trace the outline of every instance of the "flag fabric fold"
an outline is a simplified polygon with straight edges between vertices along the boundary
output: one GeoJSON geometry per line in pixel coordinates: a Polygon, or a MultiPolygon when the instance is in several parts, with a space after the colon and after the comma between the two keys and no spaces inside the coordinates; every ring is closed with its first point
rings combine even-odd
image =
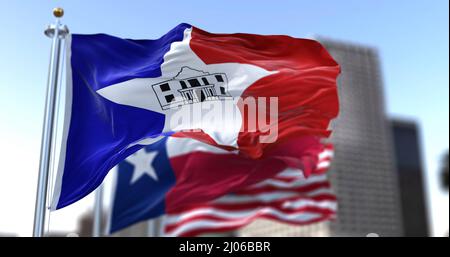
{"type": "MultiPolygon", "coordinates": [[[[180,24],[157,40],[139,40],[123,39],[104,34],[86,35],[72,34],[67,40],[67,73],[66,110],[60,158],[52,205],[52,209],[58,209],[77,201],[93,191],[102,181],[110,169],[141,148],[168,136],[189,137],[253,159],[264,158],[280,144],[295,138],[309,135],[324,137],[329,134],[328,127],[330,120],[338,114],[336,79],[340,67],[317,41],[281,36],[267,36],[247,34],[212,34],[187,24],[180,24]],[[259,104],[264,97],[277,98],[274,106],[268,104],[263,107],[251,107],[259,112],[266,111],[268,122],[259,125],[254,129],[247,129],[249,122],[255,121],[247,104],[247,99],[255,99],[259,104]],[[259,139],[272,130],[276,130],[276,139],[266,144],[259,139]],[[221,117],[221,113],[234,114],[229,117],[221,117]],[[271,113],[275,105],[278,112],[271,113]]],[[[291,157],[290,165],[302,162],[291,157]]]]}

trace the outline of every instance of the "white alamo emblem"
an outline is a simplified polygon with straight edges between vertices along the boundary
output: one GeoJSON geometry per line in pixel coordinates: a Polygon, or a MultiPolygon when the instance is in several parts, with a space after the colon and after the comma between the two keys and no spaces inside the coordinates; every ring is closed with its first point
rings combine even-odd
{"type": "Polygon", "coordinates": [[[225,73],[210,73],[198,70],[185,66],[180,69],[180,72],[172,79],[151,85],[163,110],[179,107],[183,105],[215,100],[222,100],[228,97],[232,97],[228,93],[228,79],[225,73]]]}

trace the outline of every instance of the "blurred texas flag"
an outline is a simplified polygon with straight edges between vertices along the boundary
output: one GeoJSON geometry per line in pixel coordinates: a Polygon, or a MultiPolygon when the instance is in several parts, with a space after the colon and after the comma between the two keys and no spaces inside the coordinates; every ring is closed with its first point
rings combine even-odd
{"type": "Polygon", "coordinates": [[[332,145],[324,145],[315,137],[299,138],[283,144],[276,151],[270,151],[266,157],[261,159],[246,158],[191,139],[171,137],[148,146],[132,155],[119,165],[110,216],[109,233],[113,233],[141,221],[158,217],[164,215],[164,233],[169,236],[194,236],[204,233],[229,231],[246,225],[257,218],[266,218],[296,225],[309,224],[334,218],[337,204],[336,199],[326,175],[333,153],[332,145]],[[301,160],[301,169],[291,168],[287,160],[291,158],[301,160]]]}
{"type": "MultiPolygon", "coordinates": [[[[212,34],[187,24],[180,24],[157,40],[137,40],[123,39],[103,34],[89,35],[71,35],[67,41],[67,82],[66,113],[60,158],[52,205],[52,209],[62,208],[84,197],[100,185],[109,170],[127,157],[145,146],[172,135],[191,138],[255,159],[262,158],[277,145],[293,138],[309,135],[324,137],[329,135],[328,124],[338,113],[336,81],[340,68],[323,47],[316,41],[285,36],[267,36],[247,34],[212,34]]],[[[288,161],[294,166],[300,162],[294,158],[288,161]]]]}

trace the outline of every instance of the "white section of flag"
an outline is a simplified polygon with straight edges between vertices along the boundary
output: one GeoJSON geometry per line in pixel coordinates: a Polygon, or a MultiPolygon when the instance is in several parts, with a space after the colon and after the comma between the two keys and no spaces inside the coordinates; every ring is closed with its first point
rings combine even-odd
{"type": "MultiPolygon", "coordinates": [[[[237,103],[244,91],[257,81],[279,71],[269,71],[255,65],[240,63],[226,63],[206,64],[194,53],[190,47],[192,28],[185,29],[183,40],[172,43],[169,51],[164,56],[164,61],[161,65],[161,76],[154,78],[136,78],[98,89],[97,93],[103,97],[115,103],[144,109],[160,113],[165,115],[165,123],[163,132],[172,132],[195,129],[200,129],[211,137],[217,144],[237,147],[237,140],[242,124],[242,118],[237,103]],[[182,70],[182,66],[209,74],[222,73],[226,74],[228,93],[232,96],[231,103],[227,103],[230,110],[224,109],[236,116],[230,115],[222,115],[222,108],[225,108],[225,101],[197,102],[163,110],[155,92],[151,86],[174,79],[182,70]]],[[[153,139],[145,139],[128,146],[130,147],[137,144],[145,145],[153,143],[153,139]]]]}

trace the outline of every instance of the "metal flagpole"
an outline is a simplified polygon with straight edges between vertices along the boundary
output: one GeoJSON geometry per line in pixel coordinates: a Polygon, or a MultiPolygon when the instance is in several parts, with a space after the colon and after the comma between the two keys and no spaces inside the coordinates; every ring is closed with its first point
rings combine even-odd
{"type": "Polygon", "coordinates": [[[42,237],[44,234],[45,221],[46,205],[46,199],[47,193],[51,151],[55,115],[56,113],[56,95],[58,84],[58,80],[60,64],[61,43],[64,38],[68,34],[68,30],[66,26],[61,25],[59,19],[63,16],[64,12],[62,8],[55,8],[52,13],[56,18],[55,24],[51,24],[45,31],[45,34],[52,39],[52,43],[50,65],[48,79],[47,92],[42,135],[40,159],[35,211],[33,233],[33,237],[42,237]]]}
{"type": "Polygon", "coordinates": [[[94,212],[93,231],[93,237],[99,237],[103,234],[101,234],[102,221],[103,193],[103,184],[102,184],[96,189],[95,198],[94,212]]]}
{"type": "Polygon", "coordinates": [[[154,218],[148,221],[147,224],[147,236],[150,237],[160,237],[164,236],[164,231],[163,216],[159,216],[161,217],[154,218]]]}
{"type": "Polygon", "coordinates": [[[163,215],[158,218],[158,228],[156,236],[160,237],[164,237],[165,235],[164,230],[165,232],[165,221],[164,223],[165,216],[163,215]]]}
{"type": "Polygon", "coordinates": [[[152,219],[147,221],[147,237],[152,237],[156,236],[155,233],[155,222],[154,220],[156,219],[152,219]]]}

